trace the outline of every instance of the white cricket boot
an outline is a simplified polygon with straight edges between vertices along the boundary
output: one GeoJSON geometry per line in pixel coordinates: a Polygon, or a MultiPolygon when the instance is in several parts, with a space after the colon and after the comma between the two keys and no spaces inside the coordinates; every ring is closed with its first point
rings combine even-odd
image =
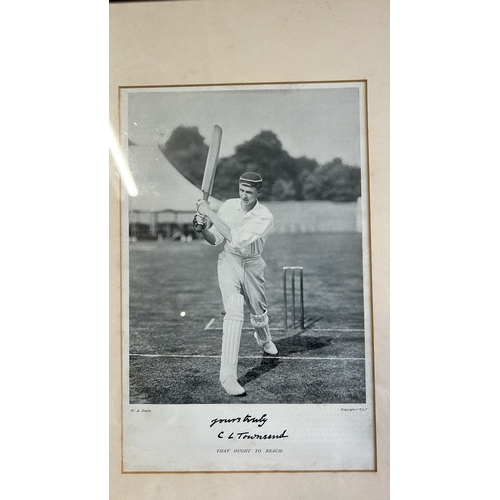
{"type": "Polygon", "coordinates": [[[229,297],[226,303],[225,308],[226,312],[223,323],[223,332],[220,377],[221,385],[228,394],[234,396],[243,395],[246,391],[237,381],[237,370],[238,358],[244,315],[244,299],[242,295],[236,294],[229,297]]]}

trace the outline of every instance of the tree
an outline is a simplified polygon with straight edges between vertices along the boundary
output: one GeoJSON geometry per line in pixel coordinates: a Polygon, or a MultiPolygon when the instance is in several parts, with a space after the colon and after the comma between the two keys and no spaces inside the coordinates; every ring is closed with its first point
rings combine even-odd
{"type": "Polygon", "coordinates": [[[203,177],[204,169],[209,147],[206,145],[203,137],[199,132],[197,127],[188,127],[180,126],[175,129],[169,138],[160,148],[166,157],[174,167],[178,170],[191,182],[195,185],[200,187],[203,177]]]}
{"type": "Polygon", "coordinates": [[[308,180],[311,176],[314,171],[318,168],[318,164],[316,160],[305,157],[301,157],[294,160],[295,163],[294,167],[296,174],[294,184],[296,192],[296,198],[294,199],[301,200],[308,199],[305,194],[307,190],[308,180]]]}
{"type": "Polygon", "coordinates": [[[291,180],[281,179],[277,179],[274,183],[272,187],[271,195],[271,199],[276,201],[297,200],[297,193],[294,184],[291,180]]]}
{"type": "MultiPolygon", "coordinates": [[[[242,171],[254,171],[260,174],[264,180],[264,185],[261,200],[273,200],[273,186],[278,179],[285,181],[297,182],[295,164],[295,160],[282,147],[282,143],[274,132],[267,130],[263,130],[250,140],[237,147],[235,153],[234,158],[238,164],[243,166],[242,171]]],[[[277,188],[277,193],[283,188],[283,184],[277,188]]],[[[297,188],[294,184],[293,190],[297,193],[297,188]]]]}
{"type": "Polygon", "coordinates": [[[361,175],[360,168],[344,164],[340,158],[335,158],[333,161],[318,167],[312,172],[304,177],[304,198],[308,199],[327,200],[339,202],[347,202],[356,201],[361,194],[361,175]]]}
{"type": "MultiPolygon", "coordinates": [[[[341,158],[336,158],[332,161],[320,166],[316,160],[305,157],[293,158],[283,149],[282,144],[274,132],[267,130],[263,130],[251,139],[236,147],[235,152],[232,156],[219,159],[215,178],[213,195],[221,200],[236,197],[238,193],[238,179],[246,171],[258,172],[264,179],[263,191],[260,198],[264,201],[279,200],[327,200],[339,202],[355,201],[361,194],[361,175],[359,167],[344,164],[341,158]]],[[[196,127],[182,127],[175,129],[170,137],[161,148],[166,157],[187,179],[197,186],[201,186],[205,163],[208,153],[208,146],[196,127]]]]}
{"type": "Polygon", "coordinates": [[[247,166],[238,161],[234,154],[233,156],[220,159],[218,163],[214,184],[213,194],[217,199],[225,200],[229,198],[233,198],[238,196],[238,179],[246,170],[247,166]]]}

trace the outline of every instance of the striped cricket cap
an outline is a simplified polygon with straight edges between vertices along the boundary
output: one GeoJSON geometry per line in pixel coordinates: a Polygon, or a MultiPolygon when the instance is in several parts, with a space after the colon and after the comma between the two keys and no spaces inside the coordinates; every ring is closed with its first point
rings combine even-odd
{"type": "Polygon", "coordinates": [[[262,177],[258,174],[253,172],[247,172],[243,174],[242,174],[240,178],[239,179],[239,183],[252,187],[262,188],[263,181],[262,177]]]}

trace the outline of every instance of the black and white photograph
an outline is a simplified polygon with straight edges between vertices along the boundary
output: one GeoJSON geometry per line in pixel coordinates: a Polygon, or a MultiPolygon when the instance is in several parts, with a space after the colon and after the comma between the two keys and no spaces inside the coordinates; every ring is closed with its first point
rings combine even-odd
{"type": "Polygon", "coordinates": [[[125,471],[203,470],[374,470],[374,414],[367,124],[366,107],[366,82],[329,82],[321,83],[131,88],[120,89],[120,139],[136,192],[122,191],[122,348],[124,456],[125,471]],[[271,442],[281,456],[262,455],[255,446],[271,442]],[[253,457],[235,461],[233,451],[236,444],[253,457]],[[186,447],[180,436],[189,428],[190,446],[186,447]],[[312,446],[318,452],[312,459],[308,451],[312,446]],[[216,460],[209,459],[214,445],[216,460]],[[303,421],[313,425],[304,430],[303,421]]]}

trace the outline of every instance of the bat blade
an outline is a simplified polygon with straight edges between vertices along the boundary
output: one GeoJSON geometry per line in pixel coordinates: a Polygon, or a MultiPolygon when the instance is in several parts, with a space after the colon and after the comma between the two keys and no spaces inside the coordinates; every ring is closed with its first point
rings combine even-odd
{"type": "Polygon", "coordinates": [[[205,167],[204,175],[201,188],[203,195],[203,199],[207,201],[212,192],[218,158],[222,137],[222,128],[215,124],[212,131],[212,135],[205,167]]]}
{"type": "MultiPolygon", "coordinates": [[[[221,142],[222,138],[222,129],[219,125],[214,125],[208,154],[201,188],[202,192],[202,199],[207,202],[212,192],[221,142]]],[[[203,226],[196,225],[196,230],[201,231],[203,226]]]]}

